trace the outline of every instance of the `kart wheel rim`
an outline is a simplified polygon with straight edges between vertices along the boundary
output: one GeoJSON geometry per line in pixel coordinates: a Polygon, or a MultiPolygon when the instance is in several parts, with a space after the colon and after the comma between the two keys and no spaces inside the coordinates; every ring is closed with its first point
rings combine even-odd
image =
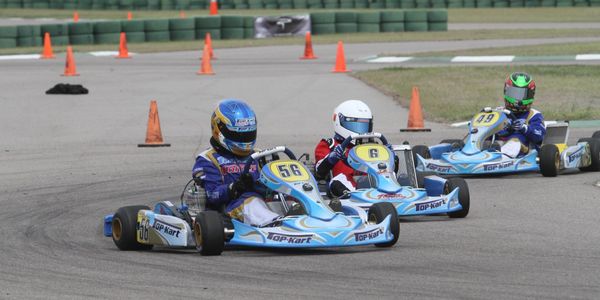
{"type": "Polygon", "coordinates": [[[195,223],[194,226],[194,235],[196,243],[196,247],[200,250],[202,248],[202,244],[203,242],[201,229],[198,223],[195,223]]]}
{"type": "Polygon", "coordinates": [[[560,157],[558,153],[558,151],[555,155],[555,167],[557,171],[559,170],[560,166],[560,157]]]}
{"type": "Polygon", "coordinates": [[[122,235],[122,224],[120,220],[121,219],[115,218],[112,223],[112,233],[113,239],[117,240],[121,240],[120,239],[122,235]]]}

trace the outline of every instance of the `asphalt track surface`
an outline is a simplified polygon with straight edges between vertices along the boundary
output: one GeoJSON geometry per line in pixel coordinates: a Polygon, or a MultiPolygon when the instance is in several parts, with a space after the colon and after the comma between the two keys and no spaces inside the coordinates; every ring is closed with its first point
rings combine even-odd
{"type": "MultiPolygon", "coordinates": [[[[330,115],[336,104],[347,99],[364,99],[375,114],[375,128],[395,143],[430,144],[445,138],[462,137],[464,130],[430,122],[431,133],[407,134],[397,131],[406,125],[406,110],[382,93],[345,74],[331,74],[335,46],[316,46],[317,61],[299,61],[300,46],[277,47],[216,50],[215,76],[196,76],[200,53],[190,52],[139,55],[127,60],[76,54],[79,77],[62,77],[64,53],[54,60],[0,61],[0,229],[0,299],[135,298],[243,298],[247,299],[282,298],[507,299],[539,298],[546,299],[597,299],[600,295],[600,234],[598,227],[600,173],[571,172],[552,179],[533,174],[467,179],[471,195],[471,211],[467,218],[454,221],[442,216],[402,219],[400,240],[394,248],[361,247],[294,251],[242,249],[228,249],[219,257],[202,257],[194,251],[159,249],[148,252],[119,252],[110,239],[102,236],[102,217],[123,205],[152,204],[161,199],[176,199],[189,176],[195,153],[207,146],[210,114],[219,99],[231,97],[247,100],[257,112],[259,124],[259,148],[285,144],[298,153],[311,152],[320,138],[331,135],[330,115]],[[144,141],[149,101],[157,99],[163,135],[171,148],[139,148],[135,145],[144,141]],[[44,96],[44,91],[59,82],[80,83],[91,90],[89,96],[44,96]]],[[[364,56],[389,51],[471,48],[489,44],[527,43],[531,41],[466,41],[353,45],[345,45],[350,69],[381,67],[351,62],[364,56]]],[[[576,129],[571,129],[571,143],[600,128],[576,129]]],[[[500,95],[490,95],[492,106],[500,95]]]]}

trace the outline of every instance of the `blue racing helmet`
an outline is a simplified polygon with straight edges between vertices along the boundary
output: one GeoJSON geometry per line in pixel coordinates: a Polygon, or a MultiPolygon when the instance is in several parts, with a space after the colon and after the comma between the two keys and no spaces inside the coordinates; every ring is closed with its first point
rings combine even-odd
{"type": "Polygon", "coordinates": [[[212,137],[223,146],[237,156],[248,156],[253,152],[257,134],[257,128],[256,115],[250,106],[241,100],[231,99],[227,99],[220,102],[214,112],[211,118],[212,137]]]}

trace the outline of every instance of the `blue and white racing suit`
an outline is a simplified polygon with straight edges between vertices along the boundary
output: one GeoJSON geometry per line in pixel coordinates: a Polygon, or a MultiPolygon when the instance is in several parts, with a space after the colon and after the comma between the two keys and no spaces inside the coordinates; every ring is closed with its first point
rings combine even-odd
{"type": "MultiPolygon", "coordinates": [[[[225,204],[225,212],[231,217],[248,224],[259,226],[264,225],[277,218],[279,215],[270,210],[264,202],[264,192],[257,189],[254,191],[247,191],[241,194],[238,198],[232,199],[229,190],[229,185],[238,180],[244,169],[246,162],[250,157],[239,157],[224,149],[211,139],[211,143],[212,147],[200,153],[197,157],[193,168],[192,175],[196,178],[200,178],[202,184],[206,191],[207,197],[207,207],[215,209],[225,204]]],[[[258,179],[259,174],[257,161],[253,161],[249,171],[255,181],[258,179]]]]}
{"type": "Polygon", "coordinates": [[[514,157],[520,156],[528,153],[531,148],[538,150],[538,152],[546,133],[546,129],[542,113],[534,109],[531,109],[527,112],[515,115],[516,119],[520,119],[525,120],[525,124],[527,125],[527,129],[524,133],[512,131],[508,129],[504,129],[496,134],[499,141],[503,142],[501,151],[509,156],[514,157]]]}

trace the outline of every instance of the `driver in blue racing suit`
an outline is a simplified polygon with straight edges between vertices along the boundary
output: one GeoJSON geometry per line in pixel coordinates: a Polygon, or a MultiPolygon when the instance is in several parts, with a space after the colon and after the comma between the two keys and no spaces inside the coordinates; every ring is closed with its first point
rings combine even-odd
{"type": "Polygon", "coordinates": [[[198,184],[205,188],[207,196],[207,208],[217,209],[225,205],[225,212],[231,217],[250,225],[261,226],[265,225],[280,216],[268,208],[264,200],[264,193],[255,183],[259,177],[258,162],[253,160],[248,173],[242,174],[246,162],[254,151],[257,132],[257,123],[254,111],[243,101],[231,99],[220,101],[211,118],[212,136],[210,140],[211,147],[198,155],[192,173],[198,184]]]}
{"type": "Polygon", "coordinates": [[[513,158],[527,154],[531,148],[539,150],[546,133],[546,129],[543,116],[541,112],[531,108],[534,98],[536,86],[534,81],[529,74],[521,72],[514,72],[507,79],[504,86],[504,94],[505,108],[511,111],[515,118],[510,123],[507,127],[496,134],[497,140],[501,142],[501,152],[513,158]]]}

